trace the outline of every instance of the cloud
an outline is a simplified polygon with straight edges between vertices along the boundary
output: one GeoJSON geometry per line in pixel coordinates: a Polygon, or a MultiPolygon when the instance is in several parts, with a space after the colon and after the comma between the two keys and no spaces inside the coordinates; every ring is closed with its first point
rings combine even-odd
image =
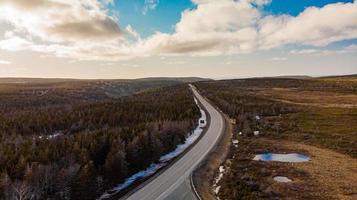
{"type": "Polygon", "coordinates": [[[111,19],[107,17],[108,18],[89,20],[78,21],[72,22],[68,22],[60,24],[55,25],[46,29],[47,32],[54,37],[61,38],[66,38],[66,40],[80,41],[84,39],[87,40],[105,40],[109,38],[115,38],[119,36],[121,32],[117,24],[111,19]]]}
{"type": "MultiPolygon", "coordinates": [[[[113,61],[134,58],[132,57],[183,55],[197,56],[226,55],[244,53],[283,47],[288,44],[310,46],[308,50],[298,50],[289,52],[293,54],[301,54],[316,53],[314,49],[318,49],[337,41],[357,38],[357,1],[350,3],[337,3],[329,4],[321,8],[311,7],[307,8],[297,16],[283,15],[274,15],[264,12],[263,6],[269,4],[271,0],[191,0],[196,4],[195,8],[183,11],[173,33],[167,33],[157,32],[147,38],[143,38],[129,25],[121,29],[117,18],[110,15],[107,6],[115,2],[111,0],[3,0],[0,3],[0,21],[4,20],[11,24],[12,30],[8,31],[0,41],[0,49],[12,51],[29,50],[57,56],[83,60],[98,60],[113,61]]],[[[159,0],[145,0],[145,13],[156,8],[159,3],[159,0]]]]}
{"type": "Polygon", "coordinates": [[[340,3],[330,4],[323,7],[322,8],[310,7],[306,9],[296,17],[284,15],[274,16],[267,16],[261,19],[259,23],[259,31],[261,38],[261,48],[268,48],[278,47],[287,44],[302,44],[316,46],[325,46],[331,43],[342,40],[357,38],[357,2],[353,3],[340,3]]]}
{"type": "Polygon", "coordinates": [[[111,2],[109,1],[87,0],[80,0],[76,1],[66,0],[61,1],[55,0],[4,0],[0,2],[0,19],[5,20],[13,26],[15,31],[23,34],[27,34],[40,39],[45,42],[78,42],[99,41],[101,42],[115,40],[121,38],[121,32],[113,17],[109,16],[103,6],[111,2]]]}
{"type": "Polygon", "coordinates": [[[12,63],[12,62],[4,60],[0,60],[0,65],[8,65],[12,63]]]}
{"type": "Polygon", "coordinates": [[[303,49],[299,50],[292,50],[288,53],[293,54],[313,54],[318,52],[321,50],[315,49],[303,49]]]}
{"type": "Polygon", "coordinates": [[[237,1],[231,0],[193,0],[197,5],[196,9],[186,10],[182,13],[180,21],[176,25],[175,33],[171,34],[157,33],[144,42],[143,48],[150,49],[155,53],[168,54],[213,55],[245,53],[260,50],[266,50],[274,48],[278,48],[288,44],[307,45],[319,47],[324,46],[337,41],[348,39],[357,38],[357,2],[351,3],[337,3],[327,5],[321,8],[311,7],[306,9],[296,17],[288,15],[269,15],[263,12],[259,6],[267,5],[270,1],[258,0],[241,0],[237,1]]]}
{"type": "Polygon", "coordinates": [[[289,54],[294,55],[299,55],[320,56],[327,56],[335,54],[341,54],[352,53],[356,53],[357,49],[357,45],[352,44],[341,49],[331,49],[315,48],[301,49],[291,50],[289,53],[289,54]]]}
{"type": "Polygon", "coordinates": [[[357,45],[355,44],[353,44],[348,46],[344,49],[346,50],[351,51],[357,51],[357,45]]]}
{"type": "Polygon", "coordinates": [[[33,43],[23,38],[22,38],[15,36],[14,37],[10,37],[6,39],[0,41],[0,49],[6,50],[9,51],[17,51],[29,49],[33,44],[33,43]]]}
{"type": "Polygon", "coordinates": [[[156,8],[159,4],[159,0],[145,0],[144,7],[142,9],[142,14],[145,15],[146,15],[149,10],[155,10],[156,8]]]}
{"type": "Polygon", "coordinates": [[[54,1],[40,0],[2,0],[0,3],[0,5],[4,6],[13,6],[19,9],[25,10],[30,9],[45,8],[62,7],[62,6],[65,7],[66,5],[59,2],[54,1]]]}
{"type": "Polygon", "coordinates": [[[285,57],[274,57],[270,60],[275,61],[285,61],[288,59],[285,57]]]}

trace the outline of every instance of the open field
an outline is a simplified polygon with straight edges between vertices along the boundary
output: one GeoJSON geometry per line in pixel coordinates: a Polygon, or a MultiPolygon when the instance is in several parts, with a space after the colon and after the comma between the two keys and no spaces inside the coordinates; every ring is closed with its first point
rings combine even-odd
{"type": "Polygon", "coordinates": [[[357,193],[356,177],[357,171],[357,109],[356,92],[357,84],[355,75],[347,77],[332,77],[313,79],[286,79],[277,78],[234,80],[198,83],[198,88],[236,122],[233,133],[233,139],[239,140],[238,148],[232,145],[228,159],[224,164],[226,170],[222,179],[219,183],[220,188],[217,195],[222,199],[321,199],[353,199],[357,193]],[[289,163],[256,161],[252,160],[255,154],[268,153],[301,153],[310,156],[311,161],[304,163],[289,163]],[[273,177],[278,175],[285,176],[293,180],[289,183],[279,183],[274,181],[273,177]]]}

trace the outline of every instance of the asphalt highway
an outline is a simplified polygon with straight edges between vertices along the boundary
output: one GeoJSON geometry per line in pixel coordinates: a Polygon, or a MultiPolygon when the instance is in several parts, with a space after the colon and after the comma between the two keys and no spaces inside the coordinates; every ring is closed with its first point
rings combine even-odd
{"type": "Polygon", "coordinates": [[[209,126],[204,135],[187,153],[158,176],[133,193],[124,199],[131,200],[195,200],[197,199],[190,185],[190,176],[195,168],[215,146],[224,130],[224,122],[223,117],[217,109],[215,108],[199,94],[195,88],[191,86],[191,88],[197,100],[203,105],[210,116],[210,120],[209,126]]]}

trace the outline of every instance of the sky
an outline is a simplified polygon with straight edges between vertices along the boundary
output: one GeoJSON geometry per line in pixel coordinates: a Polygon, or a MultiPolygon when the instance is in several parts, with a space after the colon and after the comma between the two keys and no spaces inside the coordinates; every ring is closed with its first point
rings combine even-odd
{"type": "Polygon", "coordinates": [[[155,77],[178,77],[195,76],[219,79],[287,75],[307,75],[316,76],[350,74],[357,74],[357,0],[205,0],[48,0],[0,0],[0,77],[84,78],[103,79],[155,77]]]}

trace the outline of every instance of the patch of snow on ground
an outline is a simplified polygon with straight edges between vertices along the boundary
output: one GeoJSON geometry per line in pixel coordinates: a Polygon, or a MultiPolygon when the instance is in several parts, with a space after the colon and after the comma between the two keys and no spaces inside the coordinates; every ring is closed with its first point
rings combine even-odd
{"type": "Polygon", "coordinates": [[[223,177],[224,170],[225,172],[224,166],[220,166],[219,169],[219,174],[215,179],[214,187],[216,187],[219,182],[223,177]]]}
{"type": "Polygon", "coordinates": [[[219,190],[220,190],[221,186],[217,186],[214,190],[215,194],[218,194],[219,190]]]}
{"type": "Polygon", "coordinates": [[[225,171],[224,168],[224,166],[220,166],[219,168],[219,172],[222,173],[225,171]]]}
{"type": "Polygon", "coordinates": [[[53,134],[49,135],[43,135],[37,137],[40,139],[48,139],[46,140],[55,139],[57,137],[61,136],[64,134],[60,131],[56,131],[58,132],[54,132],[53,134]]]}
{"type": "Polygon", "coordinates": [[[265,154],[259,154],[254,157],[253,160],[262,161],[270,161],[289,162],[305,162],[310,161],[310,158],[308,156],[301,154],[294,153],[286,154],[279,154],[267,153],[265,154]]]}
{"type": "Polygon", "coordinates": [[[106,199],[117,193],[123,189],[131,185],[132,183],[141,178],[144,178],[150,176],[156,172],[158,170],[164,166],[165,166],[165,163],[157,163],[159,164],[152,163],[148,168],[133,175],[127,179],[126,179],[124,183],[120,184],[114,188],[103,194],[99,199],[106,199]]]}
{"type": "Polygon", "coordinates": [[[160,163],[153,163],[146,169],[137,173],[126,179],[124,183],[118,185],[114,188],[106,192],[100,197],[97,199],[107,199],[113,195],[118,193],[119,192],[132,184],[136,181],[138,180],[152,175],[157,171],[163,167],[167,165],[168,161],[176,157],[197,140],[201,134],[203,130],[202,128],[206,126],[206,119],[207,119],[205,111],[201,109],[196,98],[194,98],[194,100],[196,104],[199,108],[201,113],[201,117],[198,120],[198,125],[192,133],[186,138],[185,143],[178,145],[175,150],[165,155],[160,157],[159,162],[160,163]],[[203,123],[201,123],[202,121],[203,119],[203,123]]]}
{"type": "Polygon", "coordinates": [[[274,181],[284,183],[291,182],[292,180],[284,176],[276,176],[272,179],[274,179],[274,181]]]}
{"type": "Polygon", "coordinates": [[[239,141],[237,140],[232,140],[232,144],[235,145],[233,146],[237,148],[238,146],[239,141]]]}

